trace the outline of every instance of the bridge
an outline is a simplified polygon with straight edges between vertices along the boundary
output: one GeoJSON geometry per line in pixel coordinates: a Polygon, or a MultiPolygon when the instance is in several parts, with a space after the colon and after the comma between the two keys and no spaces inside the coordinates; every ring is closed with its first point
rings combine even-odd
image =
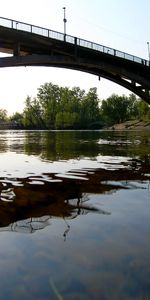
{"type": "Polygon", "coordinates": [[[0,67],[25,66],[47,66],[65,68],[82,71],[96,75],[100,78],[101,77],[116,83],[126,88],[150,104],[150,62],[142,58],[111,48],[76,37],[58,32],[48,29],[14,20],[0,17],[0,52],[11,54],[11,56],[1,57],[0,60],[0,67]]]}

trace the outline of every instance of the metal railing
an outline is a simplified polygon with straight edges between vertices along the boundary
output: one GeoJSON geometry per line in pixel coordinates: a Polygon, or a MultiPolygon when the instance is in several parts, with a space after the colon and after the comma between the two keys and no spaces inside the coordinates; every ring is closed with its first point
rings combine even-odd
{"type": "Polygon", "coordinates": [[[128,60],[148,66],[150,65],[150,63],[148,60],[129,54],[112,48],[79,38],[69,35],[64,35],[63,33],[48,29],[37,26],[22,22],[2,17],[0,17],[0,26],[4,26],[5,27],[28,32],[36,34],[61,41],[65,41],[72,44],[76,44],[78,46],[84,47],[114,56],[128,60]]]}

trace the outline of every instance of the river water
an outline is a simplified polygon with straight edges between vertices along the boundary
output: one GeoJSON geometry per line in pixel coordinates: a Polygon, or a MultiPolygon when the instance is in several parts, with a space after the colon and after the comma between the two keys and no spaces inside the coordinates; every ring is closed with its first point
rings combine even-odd
{"type": "Polygon", "coordinates": [[[78,131],[0,131],[0,299],[45,300],[51,299],[68,300],[78,299],[107,300],[150,299],[150,135],[149,131],[144,132],[78,131]]]}

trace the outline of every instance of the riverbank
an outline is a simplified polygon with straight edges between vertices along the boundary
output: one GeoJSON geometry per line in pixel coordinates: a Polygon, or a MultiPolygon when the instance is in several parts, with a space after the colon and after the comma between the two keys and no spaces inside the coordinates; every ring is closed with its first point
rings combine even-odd
{"type": "Polygon", "coordinates": [[[127,121],[123,123],[117,124],[114,125],[108,128],[108,129],[119,130],[150,130],[150,120],[146,121],[138,120],[129,120],[131,121],[127,121]]]}

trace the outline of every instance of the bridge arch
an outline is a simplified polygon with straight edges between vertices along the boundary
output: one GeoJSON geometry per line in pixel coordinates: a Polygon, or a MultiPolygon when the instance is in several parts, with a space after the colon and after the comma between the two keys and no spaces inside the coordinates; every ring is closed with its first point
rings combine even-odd
{"type": "Polygon", "coordinates": [[[13,20],[2,18],[0,18],[0,51],[7,53],[12,53],[12,56],[0,58],[0,67],[21,66],[49,66],[53,67],[64,68],[86,72],[107,79],[124,87],[131,91],[150,104],[150,69],[149,62],[143,59],[120,51],[87,41],[74,37],[60,33],[47,29],[13,20]]]}

